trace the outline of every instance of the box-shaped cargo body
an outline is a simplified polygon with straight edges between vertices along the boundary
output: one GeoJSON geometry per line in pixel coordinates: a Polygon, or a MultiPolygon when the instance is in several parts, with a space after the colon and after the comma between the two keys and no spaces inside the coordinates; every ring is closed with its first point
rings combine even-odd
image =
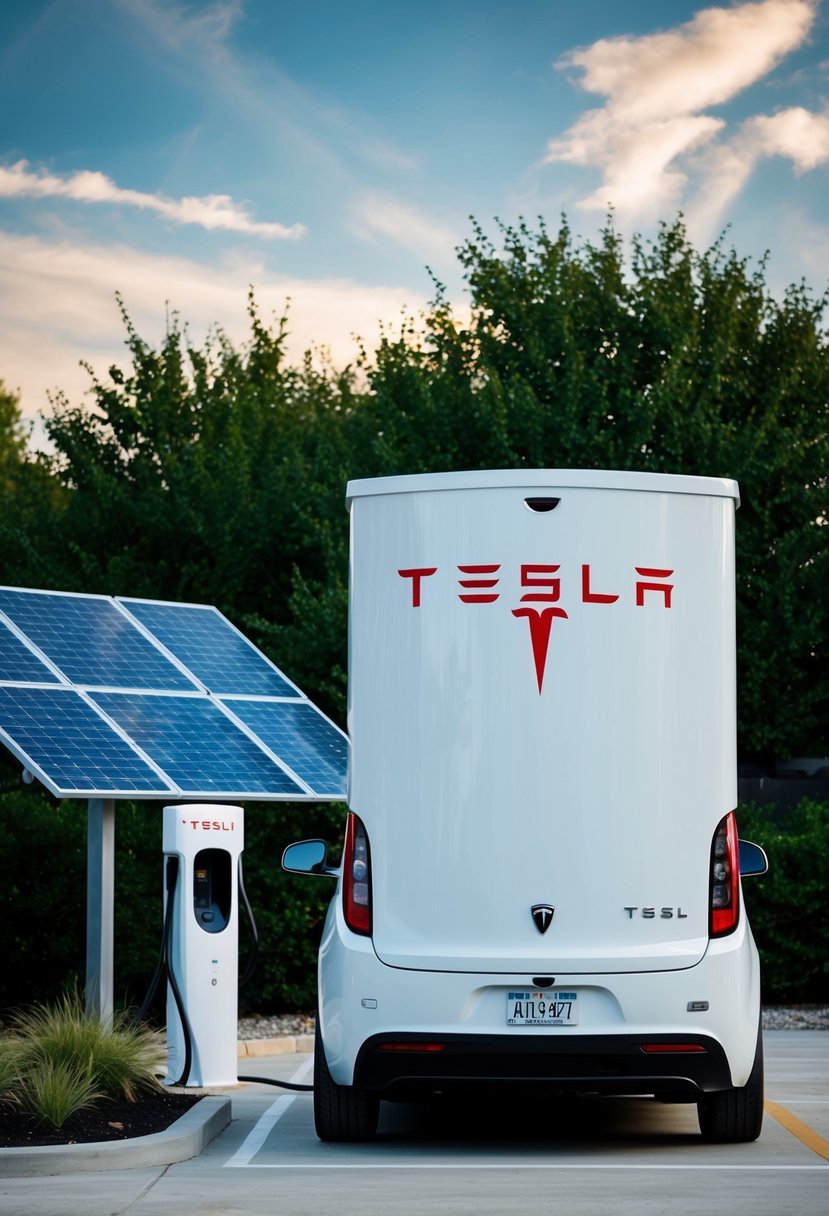
{"type": "Polygon", "coordinates": [[[351,482],[348,491],[351,526],[349,727],[352,749],[348,805],[364,823],[371,850],[373,945],[380,960],[395,968],[553,975],[686,968],[698,962],[708,947],[712,839],[720,819],[736,805],[734,563],[735,482],[711,478],[597,471],[518,470],[395,477],[351,482]]]}

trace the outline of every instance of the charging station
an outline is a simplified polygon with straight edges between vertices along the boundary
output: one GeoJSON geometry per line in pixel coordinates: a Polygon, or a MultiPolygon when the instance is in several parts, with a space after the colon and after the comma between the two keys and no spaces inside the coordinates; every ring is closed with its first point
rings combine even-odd
{"type": "Polygon", "coordinates": [[[164,909],[168,956],[167,1024],[168,1052],[166,1083],[195,1087],[237,1084],[239,861],[244,845],[244,813],[240,806],[210,804],[168,805],[163,809],[164,909]]]}

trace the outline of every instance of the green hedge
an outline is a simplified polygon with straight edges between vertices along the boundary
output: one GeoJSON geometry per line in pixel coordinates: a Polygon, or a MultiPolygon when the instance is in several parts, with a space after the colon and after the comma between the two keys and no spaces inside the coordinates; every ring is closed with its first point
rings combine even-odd
{"type": "Polygon", "coordinates": [[[744,804],[738,810],[739,836],[754,841],[767,851],[770,871],[762,877],[747,879],[743,885],[745,902],[763,966],[763,995],[765,1003],[808,1002],[829,1002],[829,804],[805,800],[790,809],[744,804]]]}
{"type": "MultiPolygon", "coordinates": [[[[85,981],[86,863],[86,803],[78,801],[58,802],[38,788],[0,793],[0,913],[7,966],[0,970],[0,1014],[36,1002],[50,1002],[85,981]]],[[[281,852],[292,840],[320,835],[329,841],[336,857],[341,844],[346,808],[335,804],[251,804],[246,807],[245,825],[244,880],[259,936],[258,965],[240,997],[241,1011],[276,1012],[314,1009],[316,998],[316,953],[326,908],[333,892],[333,880],[291,877],[280,869],[281,852]]],[[[162,816],[160,804],[115,803],[115,998],[118,1006],[141,1006],[156,964],[162,931],[162,816]]],[[[243,971],[251,944],[244,916],[240,924],[240,963],[243,971]]],[[[149,1012],[158,1025],[165,1021],[164,993],[159,993],[149,1012]]]]}
{"type": "MultiPolygon", "coordinates": [[[[58,802],[35,788],[0,794],[0,898],[6,966],[0,973],[0,1010],[56,999],[57,994],[85,981],[86,805],[81,802],[58,802]]],[[[744,882],[745,899],[763,963],[763,995],[766,1003],[829,1000],[829,805],[805,801],[791,811],[745,805],[738,812],[740,835],[761,844],[769,855],[770,873],[744,882]]],[[[281,850],[294,839],[321,835],[338,851],[346,812],[342,806],[326,804],[271,805],[247,804],[245,822],[244,876],[259,935],[259,964],[240,998],[241,1011],[265,1013],[314,1009],[316,986],[316,952],[326,908],[333,890],[332,880],[288,876],[280,869],[281,850]]],[[[142,1002],[157,959],[162,925],[161,807],[156,804],[117,803],[116,824],[115,993],[118,1005],[137,1006],[142,1002]]],[[[249,946],[244,922],[240,932],[240,959],[243,970],[249,946]]],[[[166,1019],[162,993],[151,1009],[159,1025],[166,1019]]]]}

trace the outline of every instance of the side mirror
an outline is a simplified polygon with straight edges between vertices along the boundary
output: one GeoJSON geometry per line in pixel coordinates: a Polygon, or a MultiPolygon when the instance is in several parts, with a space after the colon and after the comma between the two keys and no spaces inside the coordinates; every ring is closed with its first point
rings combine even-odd
{"type": "Polygon", "coordinates": [[[765,851],[755,843],[739,839],[739,864],[741,877],[762,875],[768,871],[768,860],[765,851]]]}
{"type": "Polygon", "coordinates": [[[284,851],[282,857],[282,868],[288,872],[302,874],[311,874],[338,877],[340,872],[339,867],[332,867],[327,864],[328,847],[325,841],[318,839],[297,842],[288,846],[284,851]]]}

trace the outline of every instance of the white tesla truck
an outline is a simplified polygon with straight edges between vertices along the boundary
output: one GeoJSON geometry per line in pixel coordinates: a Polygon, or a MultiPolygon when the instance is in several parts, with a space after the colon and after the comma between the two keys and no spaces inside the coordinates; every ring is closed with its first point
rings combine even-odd
{"type": "Polygon", "coordinates": [[[320,946],[314,1105],[317,1134],[325,1140],[367,1139],[376,1132],[380,1100],[483,1087],[554,1092],[641,1094],[697,1104],[702,1135],[731,1143],[757,1138],[763,1117],[763,1079],[759,963],[741,897],[741,877],[767,868],[761,848],[738,839],[736,821],[734,526],[739,489],[728,479],[613,471],[501,470],[379,478],[350,482],[351,546],[349,646],[349,809],[342,860],[330,865],[323,841],[300,841],[284,851],[285,869],[338,877],[320,946]]]}

